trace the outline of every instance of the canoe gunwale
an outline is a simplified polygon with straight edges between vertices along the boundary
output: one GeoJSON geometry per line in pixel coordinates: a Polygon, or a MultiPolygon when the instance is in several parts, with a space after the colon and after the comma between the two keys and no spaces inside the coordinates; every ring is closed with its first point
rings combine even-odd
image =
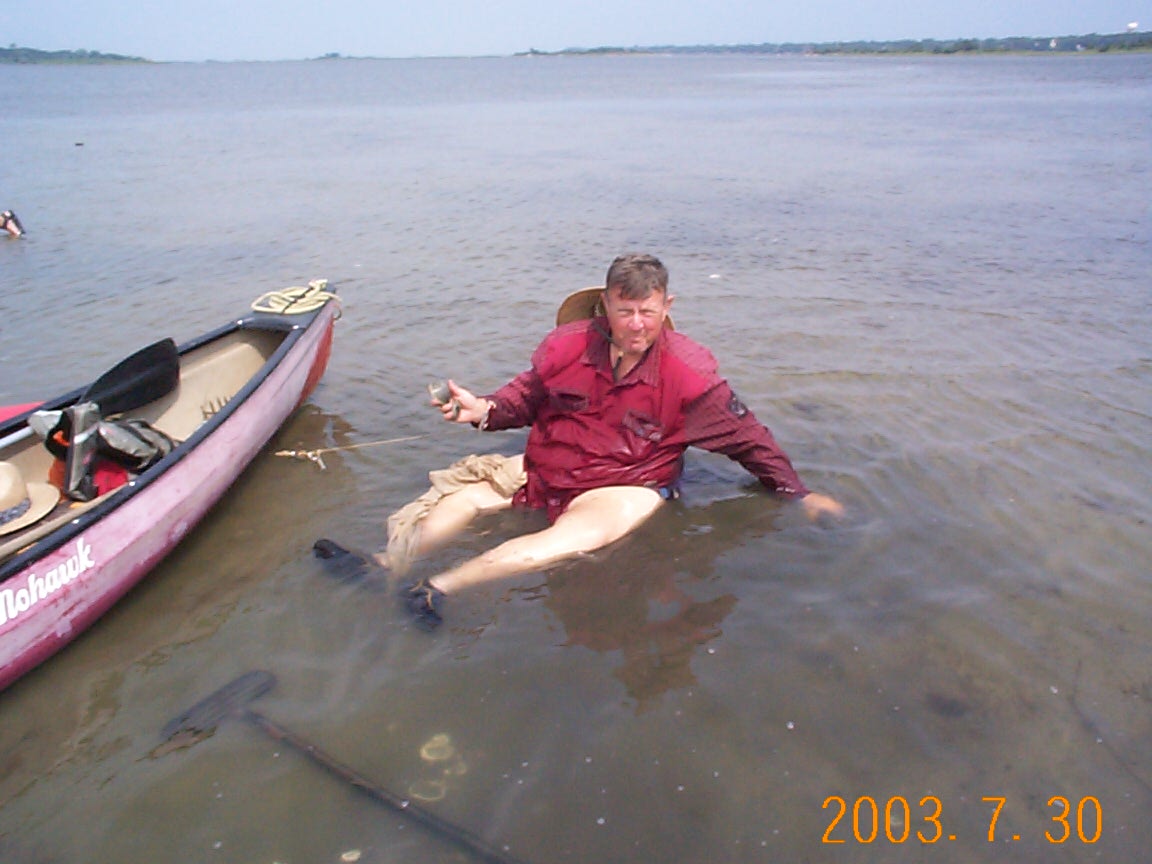
{"type": "MultiPolygon", "coordinates": [[[[178,352],[182,358],[190,352],[242,330],[260,330],[286,333],[284,338],[260,368],[219,411],[202,423],[193,434],[181,442],[168,455],[121,487],[108,494],[74,519],[0,564],[0,588],[11,578],[18,575],[38,559],[67,543],[90,526],[141,493],[186,457],[201,443],[222,426],[251,396],[263,384],[319,316],[321,309],[308,314],[289,318],[259,313],[235,320],[179,345],[178,352]]],[[[86,386],[82,386],[39,406],[35,410],[62,408],[74,403],[85,392],[86,386]]],[[[13,418],[0,429],[0,439],[26,428],[27,413],[13,418]]]]}
{"type": "MultiPolygon", "coordinates": [[[[240,331],[260,331],[282,333],[283,337],[256,372],[216,411],[202,423],[166,456],[123,486],[92,503],[90,507],[0,563],[0,589],[5,589],[10,581],[26,573],[40,561],[74,540],[109,515],[140,497],[145,490],[166,476],[248,404],[251,398],[273,375],[301,340],[315,328],[330,329],[339,315],[339,305],[331,312],[334,300],[315,310],[292,316],[258,313],[236,319],[179,346],[180,358],[240,331]]],[[[12,438],[26,430],[26,414],[11,418],[0,426],[0,440],[12,438]]],[[[86,391],[83,386],[43,404],[40,408],[63,408],[76,401],[86,391]]],[[[290,415],[289,410],[259,447],[265,447],[268,440],[290,415]]],[[[248,467],[246,461],[229,481],[229,485],[248,467]]],[[[321,333],[317,338],[318,343],[325,339],[321,333]]]]}

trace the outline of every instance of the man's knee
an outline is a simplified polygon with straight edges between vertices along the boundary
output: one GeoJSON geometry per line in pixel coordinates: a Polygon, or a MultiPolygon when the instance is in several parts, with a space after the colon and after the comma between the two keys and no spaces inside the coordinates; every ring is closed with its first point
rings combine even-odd
{"type": "Polygon", "coordinates": [[[631,532],[653,514],[664,501],[656,490],[644,487],[624,486],[614,486],[590,490],[576,497],[557,521],[557,526],[565,523],[575,528],[579,526],[589,545],[589,549],[609,544],[631,532]]]}
{"type": "Polygon", "coordinates": [[[511,498],[502,495],[486,482],[476,482],[468,485],[447,495],[442,501],[450,507],[457,507],[474,510],[476,514],[505,508],[511,505],[511,498]]]}

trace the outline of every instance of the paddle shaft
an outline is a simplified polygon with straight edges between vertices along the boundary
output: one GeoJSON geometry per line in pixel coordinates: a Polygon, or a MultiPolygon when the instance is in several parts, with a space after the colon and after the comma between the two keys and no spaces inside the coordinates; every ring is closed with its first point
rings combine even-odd
{"type": "Polygon", "coordinates": [[[525,864],[521,860],[496,849],[471,832],[440,817],[428,810],[379,786],[297,734],[252,709],[245,709],[241,715],[275,740],[284,742],[328,771],[371,797],[469,852],[488,864],[525,864]]]}

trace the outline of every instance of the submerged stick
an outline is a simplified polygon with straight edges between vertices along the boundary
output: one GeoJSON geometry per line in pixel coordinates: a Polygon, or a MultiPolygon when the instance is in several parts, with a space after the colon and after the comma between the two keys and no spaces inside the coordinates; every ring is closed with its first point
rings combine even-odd
{"type": "Polygon", "coordinates": [[[271,689],[276,679],[270,672],[253,671],[239,677],[166,724],[161,733],[167,745],[187,738],[190,745],[212,733],[220,722],[232,716],[246,719],[274,740],[284,742],[341,780],[448,841],[469,852],[488,864],[524,864],[524,862],[493,846],[472,832],[445,819],[409,800],[394,794],[330,755],[308,740],[247,706],[248,702],[271,689]]]}
{"type": "Polygon", "coordinates": [[[445,819],[409,800],[388,791],[295,733],[255,711],[248,708],[244,713],[247,719],[276,740],[285,742],[333,774],[369,796],[473,854],[480,860],[492,864],[525,864],[521,860],[497,849],[472,832],[445,819]]]}

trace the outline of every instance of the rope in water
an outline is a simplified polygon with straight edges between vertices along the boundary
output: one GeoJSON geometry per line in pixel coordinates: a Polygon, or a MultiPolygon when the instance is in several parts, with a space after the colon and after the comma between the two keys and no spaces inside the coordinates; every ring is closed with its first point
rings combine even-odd
{"type": "Polygon", "coordinates": [[[388,444],[400,443],[425,438],[426,434],[417,435],[383,440],[310,450],[284,450],[276,451],[274,455],[297,458],[314,462],[323,470],[327,468],[321,456],[326,453],[357,449],[388,444]]]}
{"type": "MultiPolygon", "coordinates": [[[[325,291],[329,280],[317,279],[309,282],[307,286],[298,286],[265,293],[251,304],[254,311],[281,314],[301,314],[313,311],[331,300],[340,301],[336,293],[325,291]]],[[[326,467],[322,455],[328,453],[417,440],[427,435],[411,436],[311,450],[277,450],[274,455],[304,459],[317,464],[323,471],[326,467]]]]}
{"type": "Polygon", "coordinates": [[[254,311],[278,314],[302,314],[314,311],[330,300],[340,301],[336,294],[327,291],[328,279],[317,279],[309,282],[307,286],[298,286],[267,292],[256,299],[250,306],[254,311]]]}

